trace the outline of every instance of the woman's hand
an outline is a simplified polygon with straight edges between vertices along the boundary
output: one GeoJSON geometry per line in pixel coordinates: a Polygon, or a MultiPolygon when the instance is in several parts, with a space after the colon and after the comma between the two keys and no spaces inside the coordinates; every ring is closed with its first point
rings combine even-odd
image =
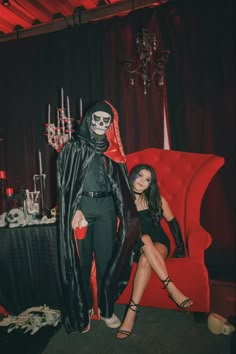
{"type": "Polygon", "coordinates": [[[79,227],[80,224],[82,220],[85,220],[85,217],[81,210],[77,210],[72,220],[72,227],[74,230],[78,227],[79,227]]]}

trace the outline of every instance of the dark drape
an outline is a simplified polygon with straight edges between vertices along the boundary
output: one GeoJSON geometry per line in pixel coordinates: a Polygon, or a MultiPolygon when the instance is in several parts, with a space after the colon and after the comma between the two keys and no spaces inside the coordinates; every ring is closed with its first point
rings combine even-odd
{"type": "Polygon", "coordinates": [[[0,254],[1,263],[0,282],[0,293],[1,305],[5,307],[12,315],[16,315],[30,307],[46,305],[54,309],[60,309],[61,295],[61,287],[57,249],[57,227],[54,225],[42,225],[37,227],[29,226],[22,228],[0,228],[1,243],[0,254]]]}
{"type": "Polygon", "coordinates": [[[144,89],[141,77],[135,76],[135,87],[133,88],[130,83],[128,74],[125,67],[124,62],[128,59],[134,62],[134,68],[137,63],[135,60],[138,56],[135,39],[136,34],[140,32],[142,28],[148,24],[152,31],[159,34],[162,39],[158,21],[157,22],[158,7],[155,11],[148,9],[132,13],[124,18],[116,18],[105,26],[104,66],[104,70],[106,74],[104,84],[106,96],[109,100],[114,101],[120,109],[121,120],[120,124],[124,139],[124,146],[127,153],[152,146],[162,148],[163,146],[163,96],[165,87],[159,87],[155,81],[148,90],[148,94],[144,96],[144,89]]]}
{"type": "Polygon", "coordinates": [[[235,46],[234,23],[235,11],[233,1],[214,1],[194,2],[182,0],[173,7],[166,18],[172,53],[168,73],[168,102],[172,148],[188,151],[204,153],[212,153],[224,156],[225,160],[225,165],[212,181],[206,193],[202,207],[202,223],[211,234],[213,238],[213,242],[206,254],[206,262],[213,267],[221,268],[223,272],[233,274],[232,267],[236,255],[235,236],[235,167],[235,72],[234,68],[235,58],[235,46]]]}
{"type": "Polygon", "coordinates": [[[143,86],[139,83],[135,88],[131,87],[123,63],[126,58],[131,59],[137,55],[134,38],[137,32],[147,25],[155,32],[160,31],[162,48],[171,51],[166,69],[168,108],[172,148],[178,150],[218,154],[224,156],[226,160],[225,166],[212,181],[205,196],[202,211],[202,223],[212,233],[213,243],[207,254],[209,266],[233,264],[235,245],[234,209],[235,197],[234,142],[235,138],[234,115],[234,61],[233,0],[224,2],[207,0],[203,2],[180,1],[171,1],[157,7],[135,11],[124,17],[117,17],[104,21],[71,27],[63,31],[4,43],[0,43],[0,95],[1,99],[0,126],[0,135],[6,140],[0,142],[0,170],[6,169],[8,179],[7,184],[17,189],[21,188],[33,190],[33,174],[38,174],[37,150],[41,149],[43,160],[43,172],[47,174],[46,187],[46,201],[49,208],[56,204],[56,189],[55,166],[57,153],[47,144],[43,134],[47,116],[47,104],[51,102],[53,114],[60,102],[59,93],[61,86],[70,98],[72,116],[77,120],[79,116],[79,97],[83,99],[84,110],[96,101],[106,99],[116,107],[119,113],[121,133],[126,153],[149,147],[163,148],[163,91],[155,82],[150,88],[147,95],[143,95],[143,86]]]}

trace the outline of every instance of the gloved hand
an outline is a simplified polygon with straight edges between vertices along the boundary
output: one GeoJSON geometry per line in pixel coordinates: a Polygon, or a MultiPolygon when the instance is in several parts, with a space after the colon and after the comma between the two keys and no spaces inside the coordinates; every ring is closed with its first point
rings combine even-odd
{"type": "Polygon", "coordinates": [[[170,229],[174,238],[176,245],[176,249],[172,257],[177,258],[182,258],[186,256],[183,240],[181,232],[177,219],[175,217],[170,221],[168,222],[169,226],[170,229]]]}

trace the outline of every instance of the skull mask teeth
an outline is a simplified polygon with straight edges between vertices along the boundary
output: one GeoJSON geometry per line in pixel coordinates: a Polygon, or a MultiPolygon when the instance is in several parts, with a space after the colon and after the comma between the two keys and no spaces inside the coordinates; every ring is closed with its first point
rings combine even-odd
{"type": "Polygon", "coordinates": [[[91,128],[95,134],[100,135],[104,135],[110,126],[112,121],[111,116],[109,113],[102,111],[97,111],[92,114],[91,127],[91,128]]]}

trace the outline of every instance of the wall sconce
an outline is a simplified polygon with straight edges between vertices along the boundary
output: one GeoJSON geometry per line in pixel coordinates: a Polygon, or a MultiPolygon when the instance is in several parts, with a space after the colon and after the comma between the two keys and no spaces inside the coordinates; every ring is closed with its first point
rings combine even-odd
{"type": "Polygon", "coordinates": [[[157,74],[158,81],[159,87],[164,85],[165,70],[165,66],[167,62],[170,51],[168,50],[161,50],[160,45],[160,40],[156,37],[155,33],[150,32],[149,28],[143,28],[142,32],[137,34],[136,39],[136,43],[139,56],[139,60],[126,60],[124,63],[127,71],[129,75],[129,79],[132,86],[135,86],[135,76],[140,76],[144,86],[144,94],[147,95],[147,90],[157,74]]]}

